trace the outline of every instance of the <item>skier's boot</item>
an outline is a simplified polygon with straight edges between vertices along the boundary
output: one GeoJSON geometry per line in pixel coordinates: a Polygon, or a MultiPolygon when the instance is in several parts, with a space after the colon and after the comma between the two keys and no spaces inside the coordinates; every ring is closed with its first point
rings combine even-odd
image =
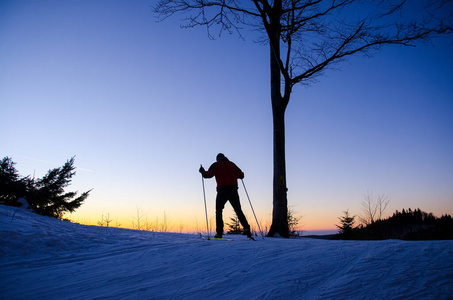
{"type": "Polygon", "coordinates": [[[245,228],[244,231],[245,234],[247,235],[248,239],[254,239],[252,236],[250,229],[251,228],[245,228]]]}

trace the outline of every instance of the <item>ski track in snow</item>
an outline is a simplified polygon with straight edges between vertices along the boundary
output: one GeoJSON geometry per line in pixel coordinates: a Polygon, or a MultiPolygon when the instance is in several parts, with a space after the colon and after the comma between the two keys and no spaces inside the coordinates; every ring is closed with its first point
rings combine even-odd
{"type": "Polygon", "coordinates": [[[308,239],[286,239],[258,238],[256,242],[249,241],[243,236],[232,236],[233,241],[207,241],[196,235],[169,233],[160,233],[74,224],[36,215],[28,211],[0,205],[0,299],[7,299],[348,299],[453,299],[453,241],[429,241],[411,242],[394,240],[380,241],[335,241],[308,239]]]}

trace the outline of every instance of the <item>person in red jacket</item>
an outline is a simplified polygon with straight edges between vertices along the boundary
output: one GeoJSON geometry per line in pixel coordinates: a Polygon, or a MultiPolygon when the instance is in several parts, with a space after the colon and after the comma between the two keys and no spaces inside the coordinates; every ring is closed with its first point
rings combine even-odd
{"type": "Polygon", "coordinates": [[[222,216],[224,207],[227,201],[229,200],[240,222],[244,229],[244,231],[249,238],[251,237],[250,227],[242,210],[238,193],[238,186],[237,179],[244,179],[244,173],[232,162],[223,154],[219,153],[216,158],[216,162],[211,165],[207,172],[201,165],[199,171],[205,179],[215,177],[217,184],[216,211],[216,233],[215,238],[221,238],[223,234],[223,229],[224,225],[222,216]]]}

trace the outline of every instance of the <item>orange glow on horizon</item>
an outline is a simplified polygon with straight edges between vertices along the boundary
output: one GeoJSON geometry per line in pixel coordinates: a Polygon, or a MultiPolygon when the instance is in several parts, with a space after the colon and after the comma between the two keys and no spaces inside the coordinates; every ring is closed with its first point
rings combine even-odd
{"type": "MultiPolygon", "coordinates": [[[[98,226],[104,226],[113,227],[138,230],[145,230],[159,232],[190,233],[205,233],[207,229],[205,216],[200,215],[191,217],[185,216],[179,216],[169,213],[162,214],[158,216],[149,216],[143,215],[137,223],[138,216],[129,216],[117,217],[113,214],[99,215],[76,213],[65,216],[72,222],[85,225],[98,226]]],[[[337,229],[332,225],[332,220],[328,218],[311,218],[303,217],[295,230],[298,231],[329,231],[337,229]]],[[[270,228],[271,218],[264,219],[258,217],[258,221],[263,232],[267,232],[270,228]]],[[[254,217],[247,216],[248,221],[251,226],[252,231],[259,232],[257,224],[254,217]]],[[[215,232],[215,214],[208,217],[210,233],[215,232]]],[[[232,215],[228,213],[224,213],[223,217],[224,223],[224,232],[228,232],[228,224],[232,215]]]]}

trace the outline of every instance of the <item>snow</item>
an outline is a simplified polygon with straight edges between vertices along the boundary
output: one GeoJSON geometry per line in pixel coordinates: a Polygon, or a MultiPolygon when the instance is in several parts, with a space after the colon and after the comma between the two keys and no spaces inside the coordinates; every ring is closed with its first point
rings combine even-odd
{"type": "Polygon", "coordinates": [[[411,242],[395,240],[377,241],[334,241],[305,238],[289,239],[258,238],[256,242],[249,241],[243,236],[232,236],[233,241],[211,241],[202,239],[199,235],[191,234],[161,233],[81,225],[36,215],[28,210],[0,205],[0,299],[7,299],[349,299],[453,299],[453,241],[427,241],[411,242]]]}

